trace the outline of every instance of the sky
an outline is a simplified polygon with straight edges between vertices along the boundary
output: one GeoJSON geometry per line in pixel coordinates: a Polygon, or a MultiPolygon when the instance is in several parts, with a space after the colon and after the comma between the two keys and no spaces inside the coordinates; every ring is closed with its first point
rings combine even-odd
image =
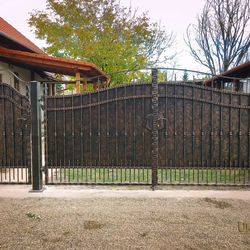
{"type": "MultiPolygon", "coordinates": [[[[168,33],[173,32],[176,36],[177,44],[175,49],[179,54],[176,60],[178,68],[208,72],[205,68],[196,62],[190,54],[188,48],[184,42],[183,37],[189,24],[197,24],[197,15],[202,12],[205,0],[153,0],[120,0],[121,5],[127,7],[131,4],[132,8],[137,9],[139,14],[147,11],[151,21],[154,22],[161,22],[161,26],[165,27],[168,33]]],[[[35,9],[40,10],[45,10],[46,6],[46,0],[1,0],[0,16],[4,19],[40,48],[46,46],[46,42],[36,39],[31,27],[29,27],[27,20],[30,17],[29,12],[31,12],[35,9]]],[[[164,67],[171,67],[169,63],[164,67]]],[[[191,74],[188,78],[192,78],[191,74]]]]}

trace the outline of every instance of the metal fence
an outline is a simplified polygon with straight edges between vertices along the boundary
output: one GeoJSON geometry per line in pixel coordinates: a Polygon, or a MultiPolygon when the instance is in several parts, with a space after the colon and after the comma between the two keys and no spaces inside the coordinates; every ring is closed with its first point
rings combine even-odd
{"type": "Polygon", "coordinates": [[[46,167],[46,184],[149,184],[154,186],[159,184],[170,185],[180,184],[187,185],[249,185],[250,145],[250,95],[242,92],[236,93],[187,83],[157,82],[157,72],[155,68],[151,83],[134,83],[116,86],[76,95],[46,97],[46,167]]]}
{"type": "MultiPolygon", "coordinates": [[[[0,124],[0,183],[23,184],[31,184],[30,150],[30,139],[28,117],[30,113],[29,102],[29,95],[25,96],[22,95],[12,87],[8,84],[0,83],[0,109],[1,113],[0,124]]],[[[29,93],[28,86],[27,87],[27,93],[29,93]]]]}

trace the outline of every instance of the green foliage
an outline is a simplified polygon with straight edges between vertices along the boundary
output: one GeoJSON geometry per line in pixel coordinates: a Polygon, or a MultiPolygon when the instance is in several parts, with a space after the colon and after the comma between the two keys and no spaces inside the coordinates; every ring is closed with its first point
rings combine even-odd
{"type": "Polygon", "coordinates": [[[189,78],[187,71],[185,69],[182,79],[185,83],[186,82],[190,79],[189,78]]]}
{"type": "MultiPolygon", "coordinates": [[[[173,45],[175,38],[172,33],[168,35],[164,28],[157,23],[151,23],[147,13],[143,13],[138,17],[137,10],[133,11],[131,6],[127,9],[114,0],[47,0],[47,6],[45,11],[34,10],[30,15],[29,24],[33,28],[37,38],[46,40],[48,46],[45,50],[48,54],[59,57],[90,62],[94,63],[106,73],[116,72],[126,69],[133,69],[138,68],[151,67],[157,63],[165,61],[174,57],[174,55],[168,58],[162,54],[173,45]]],[[[124,77],[131,77],[132,73],[122,73],[114,75],[111,80],[113,83],[116,76],[119,82],[123,82],[124,77]]]]}
{"type": "Polygon", "coordinates": [[[41,217],[42,216],[34,214],[30,212],[28,212],[26,213],[27,217],[37,219],[39,219],[40,221],[41,217]]]}

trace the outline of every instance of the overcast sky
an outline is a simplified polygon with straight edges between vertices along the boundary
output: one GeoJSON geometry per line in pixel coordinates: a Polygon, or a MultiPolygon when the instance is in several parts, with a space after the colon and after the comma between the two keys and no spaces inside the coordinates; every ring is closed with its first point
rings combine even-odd
{"type": "MultiPolygon", "coordinates": [[[[128,7],[131,2],[132,8],[138,8],[139,13],[148,11],[152,21],[161,21],[161,25],[164,26],[169,34],[172,30],[177,36],[177,43],[176,50],[182,53],[178,57],[177,61],[179,65],[178,68],[183,68],[203,71],[207,69],[197,64],[188,52],[188,48],[183,41],[183,35],[185,34],[187,26],[191,23],[196,25],[196,16],[202,12],[205,0],[154,0],[120,0],[121,4],[128,7]]],[[[34,43],[41,48],[45,45],[44,41],[37,40],[31,30],[27,22],[30,13],[33,9],[44,10],[46,6],[46,0],[1,0],[0,16],[13,26],[34,43]]]]}

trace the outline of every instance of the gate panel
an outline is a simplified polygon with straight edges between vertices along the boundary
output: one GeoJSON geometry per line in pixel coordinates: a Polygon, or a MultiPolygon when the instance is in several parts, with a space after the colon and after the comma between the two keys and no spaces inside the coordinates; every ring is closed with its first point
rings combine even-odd
{"type": "Polygon", "coordinates": [[[183,83],[157,83],[154,75],[152,83],[141,83],[116,86],[78,95],[47,97],[46,102],[47,121],[46,182],[48,184],[152,184],[153,188],[156,184],[212,185],[250,185],[250,175],[250,117],[249,94],[236,93],[183,83]]]}
{"type": "Polygon", "coordinates": [[[226,91],[187,84],[165,83],[159,83],[159,114],[166,114],[164,123],[165,137],[165,147],[163,142],[163,131],[159,131],[159,162],[165,162],[165,165],[161,164],[158,168],[159,184],[200,184],[207,185],[212,184],[219,185],[249,185],[249,159],[250,155],[249,150],[250,141],[249,130],[249,116],[250,112],[249,101],[249,95],[241,93],[230,93],[226,91]],[[161,147],[164,147],[166,152],[165,154],[161,147]]]}
{"type": "Polygon", "coordinates": [[[150,159],[151,155],[151,133],[146,127],[145,117],[151,113],[151,84],[146,84],[138,83],[103,89],[96,91],[78,95],[46,97],[47,129],[47,148],[46,176],[47,184],[60,183],[73,183],[84,184],[88,183],[103,184],[137,184],[142,183],[147,184],[151,183],[152,175],[150,159]]]}
{"type": "Polygon", "coordinates": [[[0,130],[0,182],[5,184],[9,183],[14,184],[19,183],[23,183],[27,184],[31,183],[30,156],[30,141],[29,128],[28,117],[30,113],[29,106],[27,102],[27,98],[21,94],[8,84],[0,83],[0,111],[1,115],[0,130]]]}

